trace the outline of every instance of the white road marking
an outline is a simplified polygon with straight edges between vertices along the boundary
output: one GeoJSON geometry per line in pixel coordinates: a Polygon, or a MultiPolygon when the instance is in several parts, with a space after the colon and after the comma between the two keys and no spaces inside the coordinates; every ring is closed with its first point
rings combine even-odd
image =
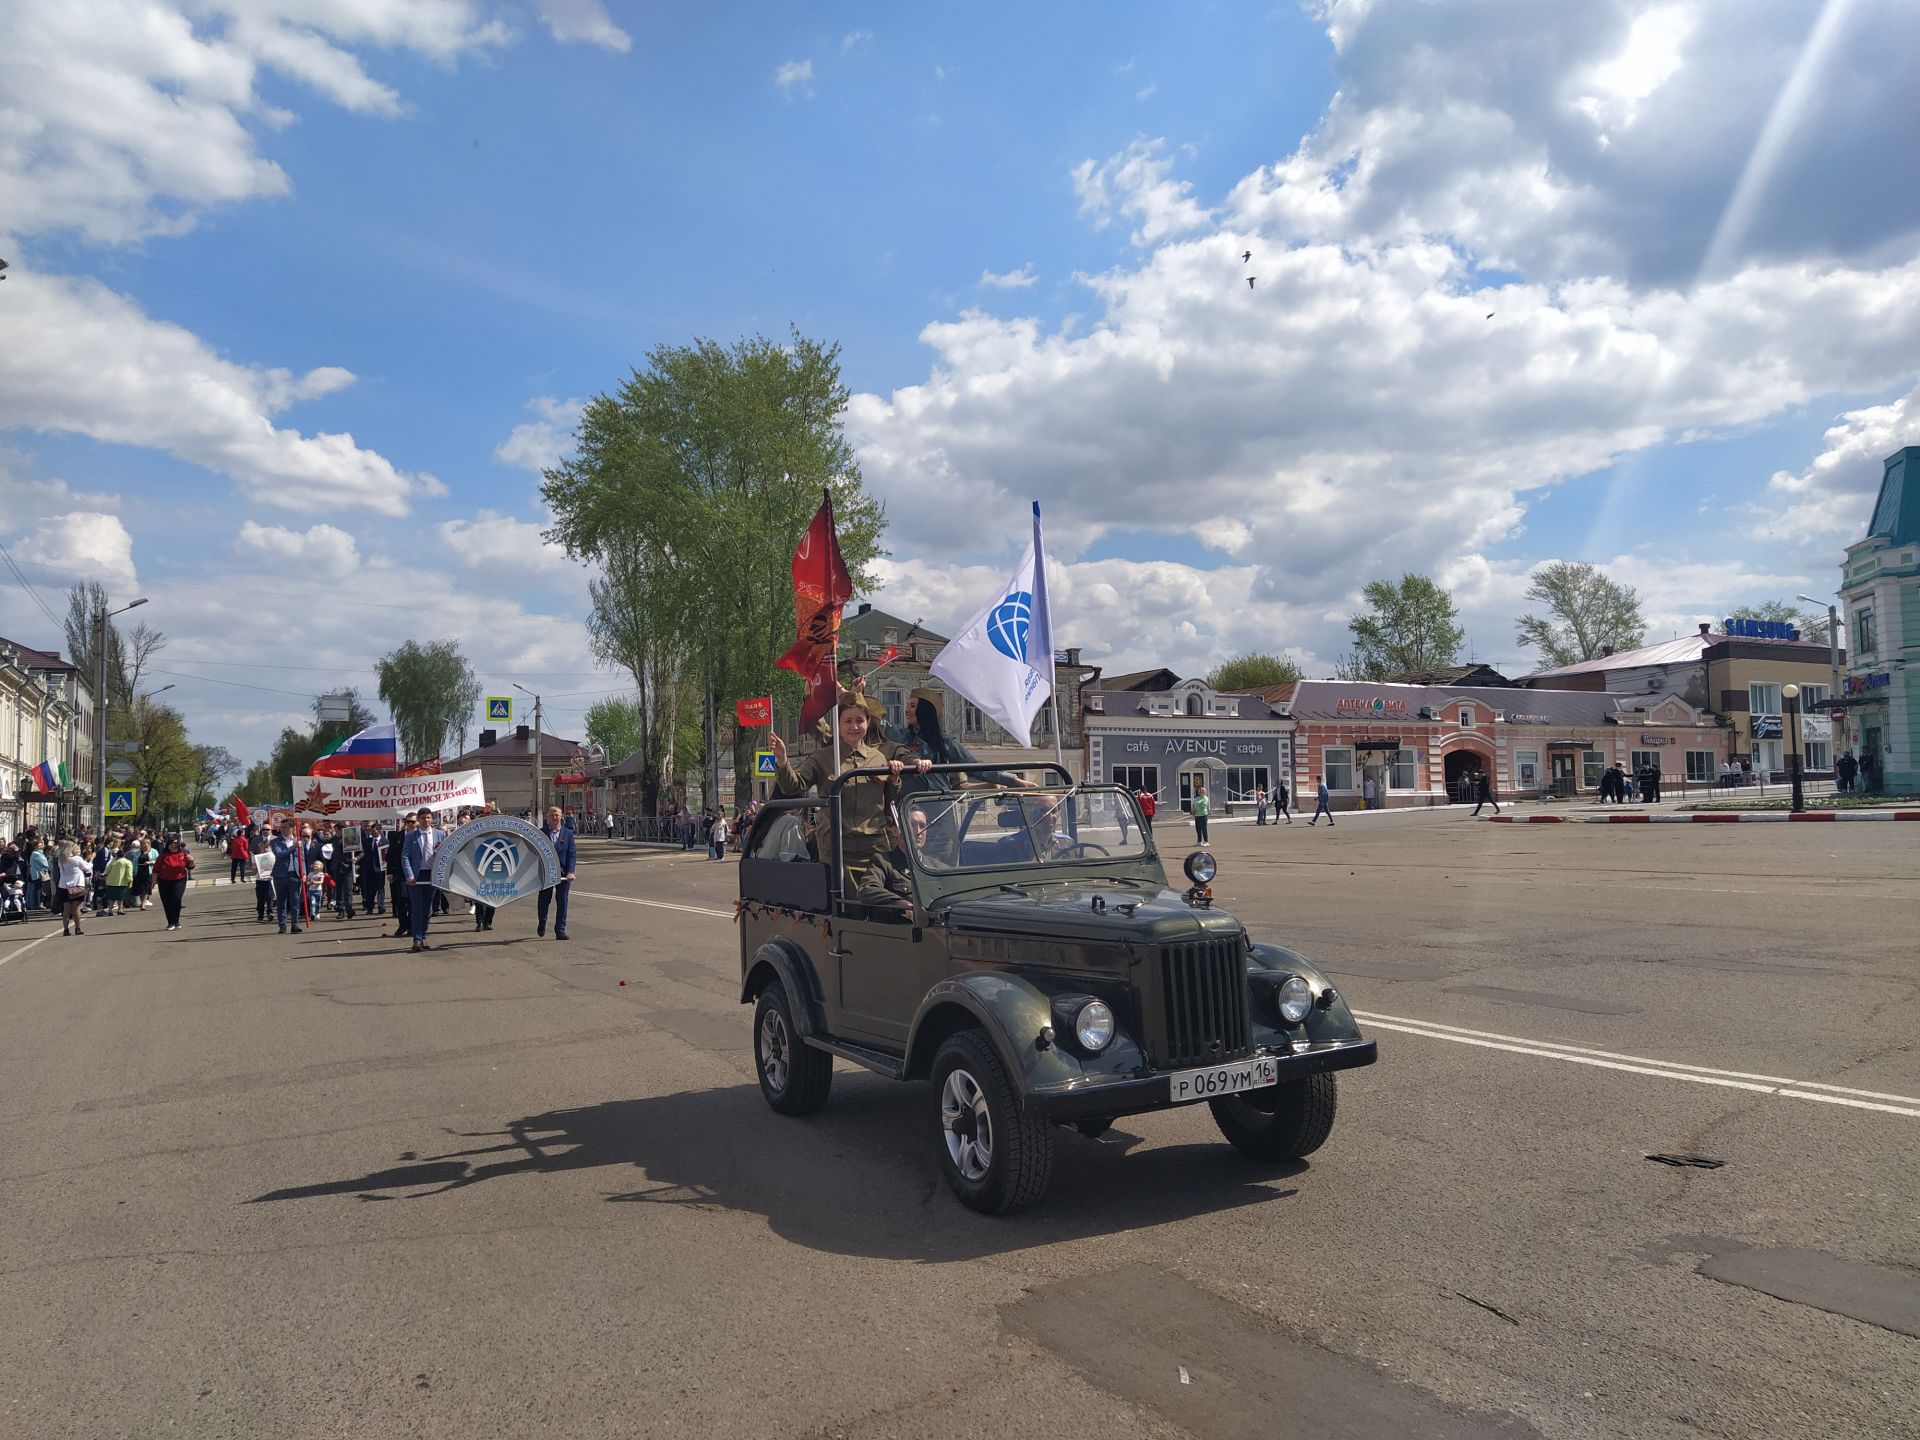
{"type": "Polygon", "coordinates": [[[5,956],[0,958],[0,966],[7,964],[49,939],[54,938],[50,931],[37,939],[22,945],[5,956]]]}
{"type": "Polygon", "coordinates": [[[1486,1032],[1472,1031],[1433,1022],[1354,1011],[1355,1017],[1365,1021],[1370,1027],[1483,1048],[1668,1079],[1920,1118],[1920,1097],[1868,1091],[1779,1077],[1761,1076],[1578,1047],[1486,1032]]]}
{"type": "MultiPolygon", "coordinates": [[[[1849,1088],[1816,1082],[1718,1069],[1458,1027],[1444,1023],[1355,1010],[1352,1014],[1375,1028],[1483,1048],[1599,1068],[1910,1117],[1920,1119],[1920,1097],[1849,1088]]],[[[725,919],[734,919],[732,911],[581,891],[581,896],[725,919]]]]}

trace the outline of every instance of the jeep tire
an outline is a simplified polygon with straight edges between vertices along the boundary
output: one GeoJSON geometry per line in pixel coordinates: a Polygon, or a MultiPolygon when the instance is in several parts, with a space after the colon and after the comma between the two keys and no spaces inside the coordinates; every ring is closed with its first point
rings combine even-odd
{"type": "Polygon", "coordinates": [[[1053,1127],[1025,1110],[1006,1070],[984,1032],[965,1029],[945,1039],[934,1056],[930,1073],[932,1086],[931,1125],[939,1163],[951,1188],[964,1205],[986,1214],[1008,1214],[1038,1202],[1049,1186],[1054,1153],[1053,1127]]]}
{"type": "Polygon", "coordinates": [[[1336,1079],[1332,1072],[1324,1072],[1247,1095],[1221,1098],[1209,1102],[1212,1115],[1223,1136],[1240,1152],[1259,1161],[1276,1162],[1300,1159],[1316,1151],[1328,1139],[1336,1114],[1336,1079]]]}
{"type": "Polygon", "coordinates": [[[778,1113],[796,1116],[814,1113],[827,1103],[833,1075],[831,1055],[808,1046],[799,1034],[793,1018],[791,1001],[782,982],[773,978],[758,992],[753,1021],[753,1051],[757,1077],[766,1102],[778,1113]]]}

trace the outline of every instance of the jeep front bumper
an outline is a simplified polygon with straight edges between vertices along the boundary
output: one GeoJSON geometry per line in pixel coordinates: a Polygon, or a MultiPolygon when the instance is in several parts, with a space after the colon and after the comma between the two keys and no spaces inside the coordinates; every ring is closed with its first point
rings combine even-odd
{"type": "MultiPolygon", "coordinates": [[[[1060,1122],[1139,1113],[1171,1107],[1169,1075],[1164,1072],[1145,1076],[1120,1078],[1098,1077],[1026,1091],[1023,1101],[1029,1110],[1047,1119],[1060,1122]]],[[[1377,1043],[1369,1038],[1318,1042],[1301,1049],[1280,1050],[1272,1047],[1256,1047],[1248,1057],[1265,1056],[1276,1060],[1281,1085],[1317,1073],[1371,1065],[1377,1060],[1377,1043]]]]}

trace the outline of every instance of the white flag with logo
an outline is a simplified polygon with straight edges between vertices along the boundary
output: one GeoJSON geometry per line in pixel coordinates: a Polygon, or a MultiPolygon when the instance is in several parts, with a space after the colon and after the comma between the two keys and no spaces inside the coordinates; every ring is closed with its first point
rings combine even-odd
{"type": "Polygon", "coordinates": [[[1011,579],[942,650],[931,664],[931,673],[998,723],[1023,747],[1031,744],[1031,722],[1052,693],[1053,657],[1039,506],[1033,506],[1033,539],[1011,579]]]}

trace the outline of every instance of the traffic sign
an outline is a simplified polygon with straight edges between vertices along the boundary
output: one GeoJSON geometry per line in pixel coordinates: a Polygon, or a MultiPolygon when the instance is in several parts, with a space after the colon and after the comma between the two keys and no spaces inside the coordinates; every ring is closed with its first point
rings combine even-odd
{"type": "Polygon", "coordinates": [[[132,787],[118,787],[110,786],[105,790],[106,802],[105,814],[110,817],[117,816],[130,818],[137,814],[136,801],[136,790],[132,787]]]}
{"type": "Polygon", "coordinates": [[[1843,723],[1847,713],[1844,709],[1836,708],[1830,711],[1830,719],[1832,723],[1837,724],[1843,723]]]}
{"type": "Polygon", "coordinates": [[[136,766],[134,760],[123,758],[116,758],[108,761],[105,768],[107,778],[111,781],[128,781],[136,776],[136,766]]]}
{"type": "Polygon", "coordinates": [[[107,741],[104,746],[105,752],[110,755],[128,755],[137,754],[139,747],[139,741],[107,741]]]}
{"type": "Polygon", "coordinates": [[[755,775],[762,777],[772,777],[777,775],[777,768],[774,761],[774,752],[770,750],[755,750],[755,775]]]}
{"type": "Polygon", "coordinates": [[[487,696],[486,701],[486,720],[490,723],[512,723],[512,696],[487,696]]]}

